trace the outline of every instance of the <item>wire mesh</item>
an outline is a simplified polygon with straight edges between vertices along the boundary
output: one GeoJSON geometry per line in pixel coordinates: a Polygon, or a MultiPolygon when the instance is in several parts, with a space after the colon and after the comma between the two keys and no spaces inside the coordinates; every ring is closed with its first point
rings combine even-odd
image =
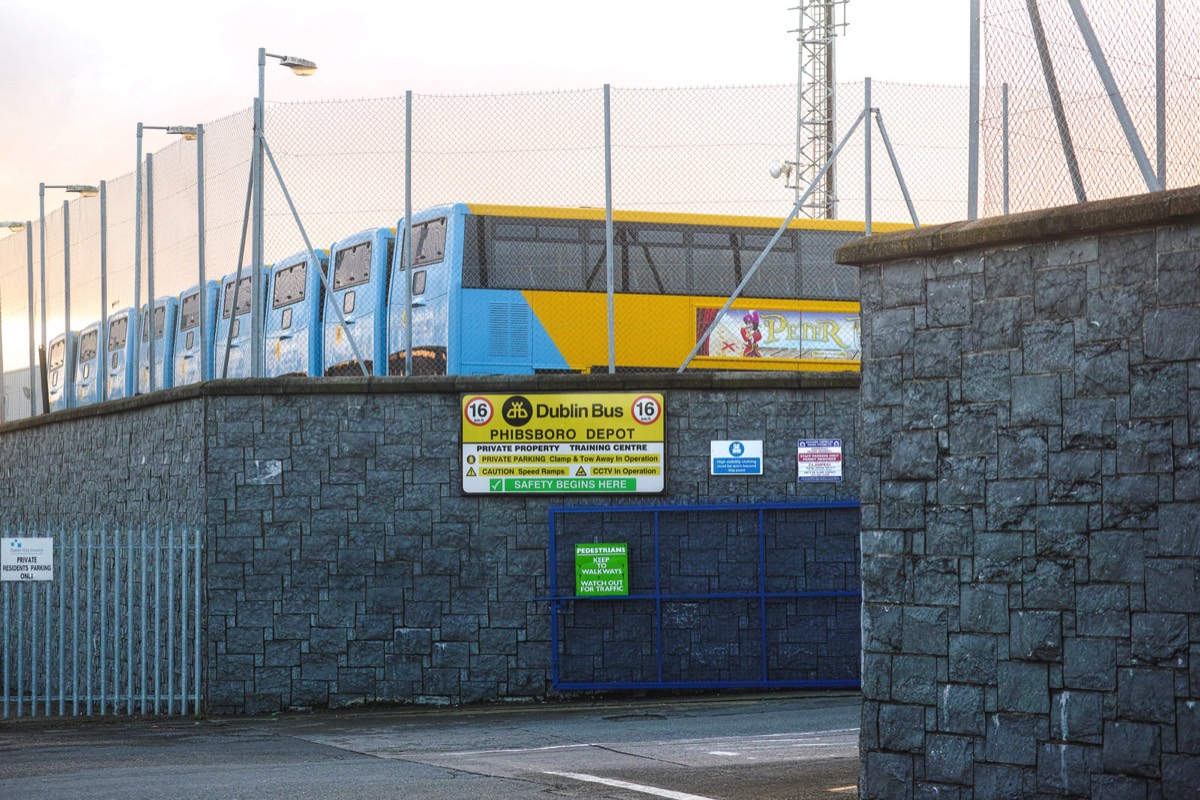
{"type": "MultiPolygon", "coordinates": [[[[1019,211],[1142,193],[1149,190],[1067,0],[986,0],[982,17],[986,78],[982,116],[983,208],[986,214],[1002,213],[1004,192],[1002,179],[1003,139],[1002,84],[1009,84],[1008,120],[1011,210],[1019,211]],[[1051,73],[1061,99],[1062,117],[1070,142],[1069,149],[1063,143],[1047,72],[1051,73]],[[1082,198],[1077,194],[1068,164],[1068,150],[1077,160],[1082,198]],[[1044,32],[1046,60],[1039,54],[1036,19],[1044,32]]],[[[1160,157],[1156,117],[1156,0],[1087,0],[1082,4],[1153,171],[1158,172],[1161,157],[1165,157],[1167,187],[1189,186],[1200,180],[1196,118],[1200,57],[1194,45],[1195,21],[1200,14],[1198,0],[1172,0],[1164,4],[1165,106],[1165,149],[1160,157]]]]}
{"type": "MultiPolygon", "coordinates": [[[[576,283],[558,288],[595,293],[604,289],[603,210],[605,206],[605,90],[485,95],[414,95],[412,99],[412,204],[415,211],[454,202],[589,210],[590,222],[579,230],[576,254],[566,258],[562,247],[543,249],[540,259],[576,283]]],[[[797,87],[779,86],[614,89],[610,93],[612,197],[617,214],[693,214],[783,220],[799,192],[769,175],[770,163],[789,159],[795,152],[797,87]]],[[[264,133],[308,239],[319,250],[362,229],[397,226],[405,210],[406,98],[391,97],[330,102],[266,104],[264,133]]],[[[879,110],[922,223],[962,219],[966,206],[966,90],[960,87],[914,86],[873,82],[873,106],[879,110]]],[[[107,306],[101,309],[99,200],[71,199],[71,328],[76,329],[134,303],[136,172],[106,181],[107,306]]],[[[253,142],[253,114],[245,109],[204,125],[205,273],[211,281],[234,272],[244,242],[243,266],[252,263],[247,203],[253,142]]],[[[154,159],[153,211],[155,294],[174,296],[198,282],[198,145],[147,128],[142,142],[154,159]]],[[[747,290],[750,299],[709,345],[742,345],[743,315],[761,305],[755,298],[856,300],[856,277],[831,263],[838,243],[857,233],[845,226],[797,240],[786,236],[747,290]]],[[[653,258],[668,258],[666,251],[651,251],[653,232],[617,225],[627,273],[617,261],[615,333],[633,363],[661,357],[662,338],[654,329],[665,315],[653,258]]],[[[689,259],[686,282],[671,289],[718,299],[732,290],[770,238],[772,224],[670,257],[689,259]]],[[[28,291],[23,233],[0,238],[0,312],[3,316],[5,370],[14,381],[28,380],[28,291]]],[[[46,290],[42,297],[40,232],[34,227],[35,343],[41,343],[41,310],[46,309],[48,339],[63,330],[65,306],[62,193],[48,192],[45,230],[46,290]]],[[[304,240],[269,165],[264,174],[264,260],[267,265],[303,250],[304,240]]],[[[865,210],[863,131],[848,141],[835,166],[839,219],[862,220],[865,210]]],[[[874,126],[872,220],[906,222],[909,216],[878,127],[874,126]]],[[[837,86],[836,133],[840,139],[863,110],[863,83],[837,86]]],[[[563,316],[596,343],[607,338],[603,303],[593,312],[567,303],[563,316]]],[[[691,309],[670,335],[692,347],[706,316],[691,309]]],[[[147,224],[142,224],[141,303],[146,303],[149,257],[147,224]]],[[[601,367],[603,352],[579,357],[570,368],[601,367]]],[[[778,316],[776,328],[802,322],[778,316]]],[[[533,264],[513,265],[512,277],[533,264]]]]}

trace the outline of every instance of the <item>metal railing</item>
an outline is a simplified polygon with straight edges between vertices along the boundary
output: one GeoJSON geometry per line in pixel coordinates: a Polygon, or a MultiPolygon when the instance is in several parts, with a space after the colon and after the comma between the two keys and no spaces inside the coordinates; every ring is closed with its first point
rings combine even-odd
{"type": "Polygon", "coordinates": [[[26,536],[53,539],[52,580],[6,580],[2,585],[3,655],[3,719],[33,716],[178,715],[200,712],[203,694],[201,657],[202,579],[202,534],[169,530],[6,530],[0,546],[13,549],[26,536]]]}

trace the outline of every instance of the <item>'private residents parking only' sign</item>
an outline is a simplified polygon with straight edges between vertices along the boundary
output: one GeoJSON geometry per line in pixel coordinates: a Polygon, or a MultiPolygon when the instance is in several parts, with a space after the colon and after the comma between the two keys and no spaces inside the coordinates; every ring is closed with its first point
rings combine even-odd
{"type": "Polygon", "coordinates": [[[471,494],[533,493],[538,494],[627,494],[660,493],[664,490],[664,403],[660,393],[576,393],[568,394],[525,394],[467,395],[462,397],[462,458],[463,492],[471,494]]]}
{"type": "Polygon", "coordinates": [[[4,538],[0,547],[0,581],[50,581],[54,580],[53,567],[53,538],[4,538]]]}

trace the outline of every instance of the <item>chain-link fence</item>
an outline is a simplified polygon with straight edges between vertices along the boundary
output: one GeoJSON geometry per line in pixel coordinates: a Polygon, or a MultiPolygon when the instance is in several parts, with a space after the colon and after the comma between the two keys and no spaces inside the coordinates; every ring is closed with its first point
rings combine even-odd
{"type": "MultiPolygon", "coordinates": [[[[587,209],[605,209],[605,91],[595,90],[480,96],[413,95],[411,155],[406,153],[406,98],[400,97],[349,101],[266,105],[264,134],[311,242],[317,249],[366,228],[396,226],[405,211],[405,160],[411,156],[413,210],[454,202],[587,209]]],[[[737,276],[743,276],[781,219],[789,213],[798,193],[768,173],[771,163],[788,159],[796,145],[796,87],[779,86],[612,90],[609,94],[613,207],[619,212],[706,215],[707,227],[742,215],[776,220],[722,245],[723,255],[699,257],[689,249],[662,258],[698,259],[685,290],[690,296],[715,294],[705,288],[728,284],[726,257],[738,261],[737,276]]],[[[35,222],[33,235],[34,353],[43,343],[41,309],[49,339],[65,329],[68,293],[73,331],[134,303],[135,173],[106,181],[106,272],[100,275],[100,201],[81,198],[70,202],[70,292],[65,285],[62,196],[48,190],[45,226],[45,303],[42,299],[40,233],[35,222]],[[107,282],[107,309],[101,310],[101,280],[107,282]]],[[[922,223],[962,218],[965,205],[965,93],[959,88],[874,83],[872,105],[880,110],[922,223]]],[[[140,302],[145,304],[152,259],[155,296],[176,296],[199,280],[198,145],[146,129],[143,148],[152,158],[152,174],[145,175],[140,302]]],[[[235,271],[244,236],[243,264],[248,270],[252,256],[246,213],[253,145],[253,114],[243,111],[204,125],[205,274],[211,281],[235,271]]],[[[29,275],[25,233],[0,238],[0,281],[7,420],[29,413],[29,275]]],[[[837,240],[856,235],[851,224],[836,232],[817,232],[811,244],[782,244],[796,254],[766,261],[761,281],[783,299],[795,301],[797,291],[817,300],[856,300],[854,281],[847,284],[831,264],[837,240]],[[797,273],[781,280],[767,274],[780,269],[797,273]]],[[[305,245],[269,165],[264,182],[264,264],[301,251],[305,245]]],[[[835,166],[839,218],[861,221],[866,205],[862,130],[844,148],[835,166]]],[[[877,128],[873,153],[872,218],[906,223],[909,215],[877,128]]],[[[838,86],[837,118],[840,137],[863,110],[863,83],[838,86]]],[[[655,350],[654,338],[627,332],[647,326],[646,310],[617,307],[616,332],[655,350]]],[[[646,237],[630,231],[626,249],[652,269],[659,269],[646,237]]],[[[616,293],[636,293],[646,281],[617,282],[616,293]]],[[[579,251],[591,270],[594,250],[579,251]]],[[[604,339],[604,329],[585,334],[604,339]]]]}
{"type": "MultiPolygon", "coordinates": [[[[1147,185],[1068,0],[985,0],[982,18],[986,80],[982,115],[983,213],[1004,213],[1003,152],[1004,130],[1003,87],[1007,84],[1007,116],[1010,211],[1019,211],[1147,192],[1147,185]]],[[[1152,170],[1171,188],[1200,182],[1199,129],[1195,123],[1197,103],[1200,99],[1200,54],[1195,45],[1196,21],[1200,16],[1200,1],[1191,0],[1086,0],[1081,5],[1152,170]],[[1162,115],[1158,110],[1156,6],[1162,7],[1162,115]]]]}

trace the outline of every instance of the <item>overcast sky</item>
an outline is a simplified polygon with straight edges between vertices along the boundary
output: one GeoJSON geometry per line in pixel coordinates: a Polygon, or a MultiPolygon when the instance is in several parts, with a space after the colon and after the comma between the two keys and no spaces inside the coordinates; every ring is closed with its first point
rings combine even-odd
{"type": "MultiPolygon", "coordinates": [[[[617,88],[795,84],[797,77],[796,13],[788,0],[751,0],[739,3],[704,0],[609,0],[603,4],[546,0],[458,0],[452,3],[283,0],[210,0],[205,3],[74,0],[0,0],[0,218],[37,219],[37,183],[95,183],[134,171],[137,122],[160,125],[207,122],[249,107],[257,90],[256,49],[307,57],[320,65],[316,76],[302,79],[268,65],[266,93],[269,102],[433,94],[514,93],[560,89],[598,88],[606,82],[617,88]]],[[[918,4],[881,0],[849,0],[845,16],[849,23],[837,43],[837,81],[857,81],[866,76],[889,82],[962,85],[967,82],[968,4],[962,0],[925,0],[918,4]]],[[[152,152],[171,143],[166,135],[147,133],[146,149],[152,152]]],[[[53,208],[65,198],[58,193],[47,205],[53,208]]]]}

